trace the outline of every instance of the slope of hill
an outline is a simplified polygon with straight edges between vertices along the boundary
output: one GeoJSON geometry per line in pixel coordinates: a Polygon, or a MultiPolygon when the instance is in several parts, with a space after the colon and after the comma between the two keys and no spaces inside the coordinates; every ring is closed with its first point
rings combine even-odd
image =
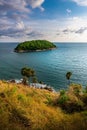
{"type": "MultiPolygon", "coordinates": [[[[62,107],[58,105],[57,101],[60,99],[60,94],[56,92],[51,92],[47,90],[39,89],[27,86],[22,85],[24,84],[9,83],[5,81],[0,81],[0,130],[86,130],[87,128],[87,111],[77,112],[70,114],[71,113],[67,113],[61,109],[62,107]]],[[[62,90],[61,94],[63,95],[64,93],[62,90]]],[[[75,98],[74,98],[75,100],[79,100],[75,98]]],[[[71,98],[73,99],[73,97],[71,98]]]]}

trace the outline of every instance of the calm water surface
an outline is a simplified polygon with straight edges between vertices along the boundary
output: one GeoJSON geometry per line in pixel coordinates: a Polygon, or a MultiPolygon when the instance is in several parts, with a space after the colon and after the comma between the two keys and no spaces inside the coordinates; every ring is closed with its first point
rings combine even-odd
{"type": "Polygon", "coordinates": [[[21,53],[15,53],[13,50],[16,46],[19,43],[0,43],[0,79],[7,79],[5,80],[12,79],[18,79],[22,78],[20,71],[22,67],[28,66],[36,70],[37,78],[38,76],[39,81],[42,81],[47,84],[52,86],[57,90],[62,88],[66,88],[67,84],[66,78],[65,76],[67,71],[71,71],[73,74],[71,78],[71,82],[81,83],[83,86],[87,85],[87,44],[85,43],[55,43],[58,47],[57,49],[53,50],[46,51],[40,52],[21,53]]]}

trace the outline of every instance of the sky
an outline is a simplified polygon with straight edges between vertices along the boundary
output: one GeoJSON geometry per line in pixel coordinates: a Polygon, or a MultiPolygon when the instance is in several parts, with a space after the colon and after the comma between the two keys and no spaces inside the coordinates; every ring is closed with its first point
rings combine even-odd
{"type": "Polygon", "coordinates": [[[0,42],[21,42],[29,40],[43,39],[48,40],[54,42],[87,42],[87,0],[0,0],[0,42]]]}

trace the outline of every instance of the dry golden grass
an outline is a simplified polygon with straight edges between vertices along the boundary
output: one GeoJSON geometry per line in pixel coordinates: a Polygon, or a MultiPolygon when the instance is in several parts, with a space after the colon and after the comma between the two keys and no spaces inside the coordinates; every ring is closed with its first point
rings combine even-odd
{"type": "Polygon", "coordinates": [[[0,81],[0,130],[86,130],[87,122],[87,112],[76,113],[72,114],[67,114],[62,111],[60,107],[56,106],[53,104],[57,98],[58,98],[59,94],[54,92],[50,92],[46,90],[39,89],[26,86],[22,85],[23,84],[8,83],[5,81],[0,81]]]}

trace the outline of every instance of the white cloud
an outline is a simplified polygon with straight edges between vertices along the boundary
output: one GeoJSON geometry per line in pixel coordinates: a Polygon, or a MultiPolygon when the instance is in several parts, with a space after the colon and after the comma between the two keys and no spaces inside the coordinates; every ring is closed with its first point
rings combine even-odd
{"type": "MultiPolygon", "coordinates": [[[[42,6],[45,0],[14,0],[16,1],[11,0],[7,1],[9,0],[0,0],[0,40],[13,39],[17,39],[18,41],[36,39],[45,39],[53,41],[87,41],[87,18],[83,17],[82,18],[78,17],[67,18],[59,19],[53,19],[47,20],[49,19],[32,20],[29,18],[31,10],[32,10],[35,8],[40,8],[41,11],[45,10],[44,9],[42,6]],[[28,7],[32,6],[31,7],[31,8],[28,7]]],[[[66,10],[69,15],[72,12],[71,9],[67,8],[66,10]]],[[[72,0],[75,2],[80,1],[78,0],[72,0]]]]}
{"type": "Polygon", "coordinates": [[[73,1],[79,5],[82,6],[87,6],[87,0],[71,0],[73,1]]]}
{"type": "Polygon", "coordinates": [[[42,38],[43,39],[44,34],[40,32],[40,31],[35,28],[33,28],[33,24],[31,27],[29,24],[30,23],[25,23],[22,21],[14,23],[7,22],[9,21],[5,19],[5,22],[4,19],[0,21],[0,41],[2,41],[6,39],[6,40],[11,41],[9,40],[18,41],[16,40],[21,41],[23,41],[31,39],[31,40],[34,39],[38,39],[39,36],[40,40],[42,38]]]}
{"type": "Polygon", "coordinates": [[[19,24],[19,21],[16,25],[16,28],[20,30],[24,29],[25,27],[23,22],[22,20],[19,24]]]}
{"type": "Polygon", "coordinates": [[[69,15],[72,11],[70,9],[66,9],[66,11],[69,15]]]}
{"type": "Polygon", "coordinates": [[[40,8],[42,12],[43,10],[44,12],[44,9],[41,5],[43,4],[45,0],[26,0],[30,5],[32,8],[40,8]]]}
{"type": "Polygon", "coordinates": [[[61,41],[66,42],[64,41],[68,42],[66,41],[75,42],[73,41],[78,42],[87,42],[87,18],[85,17],[71,17],[73,18],[69,18],[64,20],[65,22],[64,21],[64,26],[62,27],[60,26],[57,32],[58,39],[61,41]]]}
{"type": "Polygon", "coordinates": [[[28,13],[30,11],[28,7],[27,9],[26,6],[27,4],[25,0],[18,0],[12,1],[14,0],[9,0],[9,3],[8,0],[0,0],[0,14],[3,12],[14,11],[23,12],[27,12],[28,13]]]}
{"type": "Polygon", "coordinates": [[[6,20],[2,19],[4,20],[0,21],[1,28],[0,39],[4,39],[8,37],[8,39],[13,39],[13,38],[18,40],[19,41],[29,40],[36,39],[46,39],[51,41],[68,42],[66,41],[75,42],[80,41],[84,42],[87,41],[87,18],[85,17],[73,17],[69,18],[64,18],[60,20],[59,19],[51,20],[43,19],[45,20],[34,20],[36,21],[30,20],[29,22],[27,21],[26,23],[22,21],[18,22],[13,24],[7,21],[7,25],[6,22],[6,20]],[[3,24],[4,22],[5,26],[3,24]]]}
{"type": "Polygon", "coordinates": [[[38,31],[29,25],[31,23],[30,18],[30,13],[31,13],[33,9],[38,8],[42,11],[44,11],[44,7],[43,9],[42,4],[43,4],[45,0],[0,0],[0,40],[3,39],[5,39],[5,37],[9,39],[23,39],[21,38],[25,39],[29,38],[30,40],[30,36],[35,38],[42,36],[43,38],[43,35],[38,31]],[[28,23],[25,22],[27,21],[28,23]]]}
{"type": "Polygon", "coordinates": [[[0,0],[0,15],[6,14],[9,15],[8,13],[11,12],[9,13],[13,13],[17,12],[21,14],[22,13],[30,13],[31,11],[29,7],[30,5],[33,9],[36,8],[40,8],[43,12],[44,8],[42,7],[42,3],[43,4],[45,0],[8,0],[10,1],[6,0],[0,0]]]}

